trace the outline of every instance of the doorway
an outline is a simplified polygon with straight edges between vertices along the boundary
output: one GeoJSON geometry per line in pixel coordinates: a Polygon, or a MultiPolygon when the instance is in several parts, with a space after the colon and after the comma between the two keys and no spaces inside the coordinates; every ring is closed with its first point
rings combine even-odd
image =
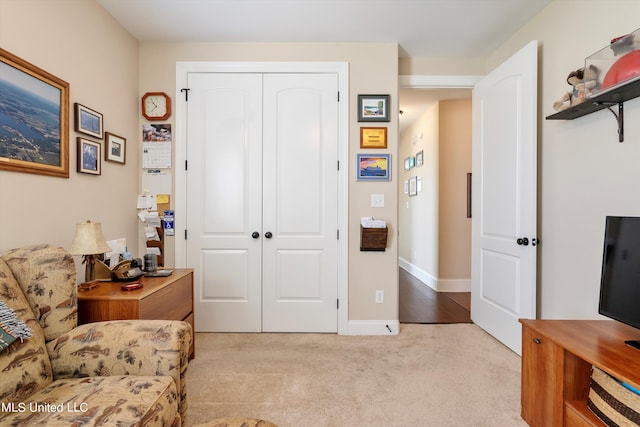
{"type": "Polygon", "coordinates": [[[400,301],[399,314],[401,323],[470,323],[471,239],[471,219],[467,217],[466,195],[467,175],[471,170],[471,87],[435,88],[404,84],[399,93],[400,110],[404,113],[400,116],[399,181],[399,203],[400,251],[399,267],[400,301]],[[411,183],[408,195],[406,183],[410,180],[418,180],[418,191],[413,191],[411,183]]]}

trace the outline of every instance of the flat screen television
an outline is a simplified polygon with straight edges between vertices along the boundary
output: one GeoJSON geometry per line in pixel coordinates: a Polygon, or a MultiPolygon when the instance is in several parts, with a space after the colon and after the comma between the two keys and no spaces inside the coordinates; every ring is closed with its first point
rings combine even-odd
{"type": "MultiPolygon", "coordinates": [[[[640,217],[630,217],[608,216],[606,219],[600,294],[599,301],[599,313],[608,317],[640,329],[640,217]]],[[[640,349],[640,340],[636,341],[631,340],[624,343],[640,349]]]]}

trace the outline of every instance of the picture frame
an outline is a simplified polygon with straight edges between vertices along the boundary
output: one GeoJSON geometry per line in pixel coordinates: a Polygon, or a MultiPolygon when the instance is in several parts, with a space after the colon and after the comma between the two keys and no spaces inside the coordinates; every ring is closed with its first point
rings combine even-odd
{"type": "Polygon", "coordinates": [[[419,167],[423,165],[423,150],[417,152],[415,157],[416,159],[416,167],[419,167]]]}
{"type": "Polygon", "coordinates": [[[416,158],[412,156],[405,158],[404,163],[404,170],[407,171],[415,167],[415,162],[416,158]]]}
{"type": "Polygon", "coordinates": [[[381,149],[387,149],[387,127],[360,127],[360,148],[381,149]]]}
{"type": "Polygon", "coordinates": [[[74,126],[75,131],[91,136],[101,140],[103,139],[103,116],[102,114],[79,103],[74,104],[75,117],[74,126]]]}
{"type": "Polygon", "coordinates": [[[126,140],[125,138],[109,132],[105,132],[105,160],[108,161],[123,164],[123,166],[126,162],[126,140]]]}
{"type": "Polygon", "coordinates": [[[391,154],[357,154],[357,163],[356,168],[358,181],[391,181],[391,154]]]}
{"type": "Polygon", "coordinates": [[[390,117],[389,112],[390,108],[389,103],[390,99],[390,95],[358,95],[358,122],[390,122],[390,117]]]}
{"type": "Polygon", "coordinates": [[[101,175],[101,143],[82,138],[83,137],[77,137],[77,172],[96,175],[101,175]]]}
{"type": "Polygon", "coordinates": [[[418,192],[418,180],[416,176],[415,176],[409,179],[409,196],[416,196],[418,192]]]}
{"type": "Polygon", "coordinates": [[[4,49],[0,49],[0,91],[3,95],[0,99],[0,121],[3,125],[0,129],[0,170],[4,170],[68,178],[69,174],[69,83],[14,55],[4,49]],[[25,137],[30,141],[26,146],[22,141],[25,137]]]}

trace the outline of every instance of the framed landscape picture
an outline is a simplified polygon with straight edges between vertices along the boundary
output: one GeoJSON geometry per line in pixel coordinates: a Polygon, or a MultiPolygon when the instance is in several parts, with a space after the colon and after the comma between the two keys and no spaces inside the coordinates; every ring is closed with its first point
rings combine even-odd
{"type": "Polygon", "coordinates": [[[103,115],[98,112],[78,103],[75,103],[75,131],[89,135],[99,139],[103,139],[103,115]]]}
{"type": "Polygon", "coordinates": [[[358,122],[390,122],[389,109],[389,105],[390,95],[358,95],[358,122]]]}
{"type": "Polygon", "coordinates": [[[357,180],[380,181],[387,181],[391,180],[391,171],[390,154],[357,154],[357,180]]]}
{"type": "Polygon", "coordinates": [[[0,169],[69,178],[69,84],[66,82],[0,48],[0,169]]]}

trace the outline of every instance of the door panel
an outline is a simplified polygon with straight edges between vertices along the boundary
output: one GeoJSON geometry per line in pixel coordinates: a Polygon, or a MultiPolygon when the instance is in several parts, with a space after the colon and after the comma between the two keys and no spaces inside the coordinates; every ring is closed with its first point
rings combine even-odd
{"type": "Polygon", "coordinates": [[[337,74],[249,74],[193,73],[188,76],[189,87],[188,122],[187,226],[189,231],[187,258],[194,267],[196,331],[228,331],[337,332],[337,229],[338,141],[337,74]]]}
{"type": "Polygon", "coordinates": [[[203,74],[193,73],[188,76],[190,90],[188,120],[189,142],[187,147],[189,163],[187,179],[187,226],[189,233],[187,244],[187,255],[190,265],[194,265],[195,307],[195,328],[202,332],[261,331],[261,241],[250,236],[255,231],[261,232],[262,208],[262,124],[261,120],[262,78],[261,74],[203,74]]]}
{"type": "Polygon", "coordinates": [[[263,331],[337,332],[337,139],[338,135],[337,122],[337,74],[281,74],[264,76],[264,230],[272,232],[274,237],[263,242],[263,331]]]}
{"type": "Polygon", "coordinates": [[[480,81],[473,91],[473,180],[472,289],[471,319],[477,324],[517,353],[521,354],[521,329],[518,318],[536,318],[536,247],[531,244],[536,237],[537,199],[537,42],[533,41],[480,81]],[[526,237],[529,242],[527,246],[517,244],[518,239],[526,237]]]}

